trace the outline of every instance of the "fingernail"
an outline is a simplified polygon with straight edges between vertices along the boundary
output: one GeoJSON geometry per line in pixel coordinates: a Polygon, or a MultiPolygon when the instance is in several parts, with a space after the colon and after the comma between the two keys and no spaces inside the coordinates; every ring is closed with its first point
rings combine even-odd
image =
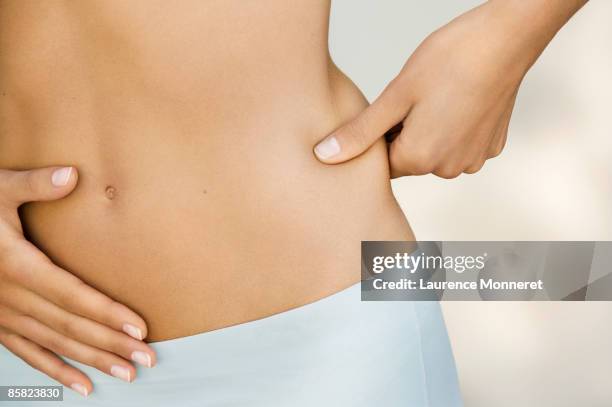
{"type": "Polygon", "coordinates": [[[139,328],[133,325],[126,323],[122,326],[123,331],[130,336],[138,340],[142,340],[143,339],[142,332],[139,328]]]}
{"type": "Polygon", "coordinates": [[[335,136],[332,135],[327,137],[316,146],[314,150],[315,154],[321,159],[326,159],[332,157],[336,155],[341,151],[340,146],[335,136]]]}
{"type": "Polygon", "coordinates": [[[116,377],[123,380],[127,382],[131,382],[131,374],[128,368],[116,365],[112,365],[110,371],[112,376],[116,377]]]}
{"type": "Polygon", "coordinates": [[[70,178],[72,171],[73,167],[64,167],[54,171],[51,178],[52,184],[57,187],[66,186],[70,178]]]}
{"type": "Polygon", "coordinates": [[[86,397],[88,396],[88,392],[87,388],[83,385],[79,383],[74,383],[70,385],[70,388],[79,393],[83,396],[86,397]]]}
{"type": "Polygon", "coordinates": [[[133,351],[131,355],[131,359],[135,362],[136,362],[142,365],[150,368],[151,366],[151,356],[148,354],[144,352],[140,351],[133,351]]]}

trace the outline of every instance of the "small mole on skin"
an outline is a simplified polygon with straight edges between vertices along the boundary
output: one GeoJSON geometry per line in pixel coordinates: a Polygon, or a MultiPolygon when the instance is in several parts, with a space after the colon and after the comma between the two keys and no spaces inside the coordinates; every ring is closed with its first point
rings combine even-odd
{"type": "Polygon", "coordinates": [[[105,190],[105,194],[106,196],[109,200],[113,200],[115,198],[116,194],[116,189],[112,186],[107,186],[105,190]]]}
{"type": "Polygon", "coordinates": [[[204,194],[207,194],[207,190],[205,188],[203,191],[204,194]]]}

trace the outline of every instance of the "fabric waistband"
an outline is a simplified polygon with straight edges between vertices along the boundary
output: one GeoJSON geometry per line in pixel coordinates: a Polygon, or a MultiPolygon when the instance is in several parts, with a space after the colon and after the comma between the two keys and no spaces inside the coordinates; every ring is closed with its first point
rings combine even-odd
{"type": "MultiPolygon", "coordinates": [[[[327,406],[397,406],[452,407],[461,405],[454,362],[439,304],[435,302],[361,302],[360,283],[312,303],[261,319],[213,331],[150,344],[157,352],[158,365],[151,369],[137,366],[137,379],[132,383],[126,383],[88,366],[68,360],[90,377],[94,385],[94,391],[87,400],[65,388],[63,402],[48,402],[44,404],[68,407],[80,405],[103,406],[167,406],[176,403],[181,406],[327,406]]],[[[0,352],[0,385],[58,385],[2,348],[0,352]]]]}

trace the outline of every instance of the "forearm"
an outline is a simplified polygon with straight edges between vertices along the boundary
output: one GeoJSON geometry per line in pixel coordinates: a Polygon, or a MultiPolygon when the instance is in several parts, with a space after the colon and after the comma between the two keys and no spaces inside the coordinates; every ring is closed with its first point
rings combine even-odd
{"type": "Polygon", "coordinates": [[[509,43],[513,45],[525,58],[526,70],[532,65],[556,34],[581,7],[589,0],[489,0],[487,4],[491,7],[493,15],[505,32],[509,43]]]}

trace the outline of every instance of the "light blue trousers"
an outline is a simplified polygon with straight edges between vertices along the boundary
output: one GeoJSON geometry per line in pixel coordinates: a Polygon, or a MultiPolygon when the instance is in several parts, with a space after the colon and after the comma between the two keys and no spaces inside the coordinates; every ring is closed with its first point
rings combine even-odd
{"type": "MultiPolygon", "coordinates": [[[[314,407],[451,407],[462,406],[454,362],[439,304],[435,302],[361,302],[359,283],[349,288],[313,303],[262,319],[210,332],[151,344],[158,354],[158,365],[151,369],[138,367],[137,378],[133,383],[126,383],[86,366],[67,360],[85,372],[94,384],[94,392],[86,399],[66,387],[63,402],[33,403],[37,405],[69,407],[78,406],[148,407],[167,406],[229,407],[238,406],[261,407],[285,406],[314,407]]],[[[0,346],[0,385],[58,385],[54,381],[32,368],[0,346]]],[[[11,402],[0,402],[2,406],[9,406],[11,402]]],[[[21,406],[28,403],[20,402],[14,405],[21,406]]]]}

